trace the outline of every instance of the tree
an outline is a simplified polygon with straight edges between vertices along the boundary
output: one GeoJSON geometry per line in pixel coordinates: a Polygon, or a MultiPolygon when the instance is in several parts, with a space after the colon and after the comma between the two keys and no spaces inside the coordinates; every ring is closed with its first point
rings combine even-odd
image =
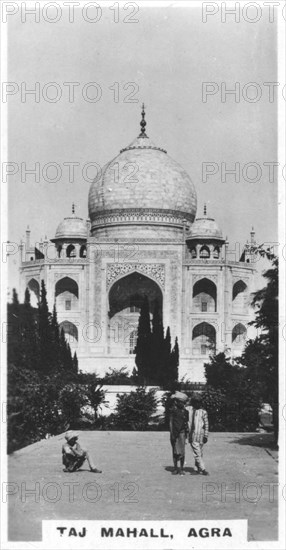
{"type": "Polygon", "coordinates": [[[117,400],[116,411],[114,417],[114,428],[125,430],[137,430],[142,431],[148,429],[149,424],[152,416],[156,411],[157,407],[157,401],[154,388],[147,392],[145,387],[139,387],[128,394],[117,395],[117,400]]]}
{"type": "Polygon", "coordinates": [[[138,335],[136,347],[136,356],[135,361],[138,371],[138,378],[141,384],[146,385],[147,383],[150,372],[150,366],[151,356],[150,352],[151,340],[151,330],[150,319],[149,304],[147,296],[144,296],[144,298],[140,313],[138,325],[138,335]]]}
{"type": "Polygon", "coordinates": [[[21,354],[21,360],[24,364],[26,369],[38,369],[39,363],[39,347],[38,332],[36,310],[33,309],[30,303],[30,293],[28,288],[26,288],[25,293],[24,303],[22,307],[22,320],[23,324],[22,329],[21,354]]]}
{"type": "Polygon", "coordinates": [[[205,374],[207,385],[215,389],[221,389],[225,391],[230,391],[238,381],[238,377],[244,372],[237,366],[232,365],[229,359],[227,359],[225,353],[222,352],[212,356],[211,355],[209,363],[204,364],[205,370],[205,374]]]}
{"type": "Polygon", "coordinates": [[[60,346],[60,350],[59,350],[62,368],[65,372],[73,373],[74,371],[74,364],[70,346],[66,339],[64,330],[62,329],[60,332],[60,340],[59,344],[60,346]]]}
{"type": "Polygon", "coordinates": [[[78,371],[78,361],[77,354],[78,353],[74,352],[73,361],[73,370],[77,375],[78,371]]]}
{"type": "Polygon", "coordinates": [[[276,443],[278,438],[278,426],[279,392],[278,388],[279,378],[278,379],[279,371],[278,346],[279,337],[278,328],[278,259],[273,255],[260,250],[260,253],[267,256],[272,262],[272,267],[266,271],[263,275],[267,282],[266,286],[253,294],[252,306],[256,308],[255,320],[250,323],[262,331],[260,335],[253,340],[250,340],[247,344],[241,358],[240,363],[246,367],[249,382],[255,383],[260,393],[261,399],[267,402],[272,406],[273,412],[274,434],[276,443]]]}
{"type": "Polygon", "coordinates": [[[19,301],[17,292],[15,288],[13,288],[12,295],[12,302],[14,306],[19,306],[19,301]]]}
{"type": "Polygon", "coordinates": [[[207,409],[210,413],[210,420],[212,429],[226,431],[253,431],[258,427],[260,406],[259,393],[256,384],[248,380],[246,369],[236,364],[232,364],[226,357],[224,353],[220,353],[210,358],[210,363],[205,364],[205,370],[207,385],[202,397],[207,409]]]}
{"type": "Polygon", "coordinates": [[[39,336],[39,356],[40,354],[39,368],[42,372],[47,373],[51,368],[53,364],[53,348],[52,344],[53,340],[53,333],[51,323],[51,316],[49,312],[47,300],[47,294],[44,281],[43,279],[41,282],[41,292],[38,310],[39,316],[39,322],[38,326],[39,336]]]}
{"type": "Polygon", "coordinates": [[[164,378],[165,371],[166,367],[166,344],[164,338],[164,330],[158,300],[155,301],[152,323],[151,345],[150,352],[150,358],[148,376],[150,382],[156,384],[161,384],[164,378]]]}
{"type": "Polygon", "coordinates": [[[172,350],[171,359],[171,366],[170,377],[171,387],[175,387],[178,381],[179,373],[179,348],[178,339],[176,336],[174,346],[172,350]]]}

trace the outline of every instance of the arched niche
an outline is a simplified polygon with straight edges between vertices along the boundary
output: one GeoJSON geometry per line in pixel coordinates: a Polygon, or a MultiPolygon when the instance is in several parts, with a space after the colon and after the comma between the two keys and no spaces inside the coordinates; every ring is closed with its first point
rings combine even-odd
{"type": "Polygon", "coordinates": [[[192,345],[193,355],[201,355],[203,356],[215,352],[216,346],[216,330],[211,324],[204,322],[198,324],[193,328],[192,335],[192,345]]]}
{"type": "Polygon", "coordinates": [[[71,347],[74,347],[78,342],[78,330],[77,326],[73,323],[67,320],[63,321],[59,324],[60,331],[63,331],[65,335],[67,341],[71,347]]]}
{"type": "Polygon", "coordinates": [[[63,277],[62,279],[58,280],[55,286],[55,290],[56,306],[57,311],[60,312],[78,309],[78,303],[79,293],[78,286],[77,282],[73,279],[69,277],[63,277]]]}
{"type": "Polygon", "coordinates": [[[217,288],[214,282],[206,277],[199,280],[194,284],[193,289],[193,312],[216,312],[217,308],[217,288]]]}
{"type": "Polygon", "coordinates": [[[232,306],[233,312],[241,313],[247,311],[248,290],[246,284],[243,280],[239,280],[233,285],[232,300],[232,306]]]}
{"type": "Polygon", "coordinates": [[[30,292],[30,302],[32,307],[37,307],[39,301],[40,293],[40,286],[38,281],[34,278],[32,278],[28,283],[28,285],[27,286],[30,292]]]}

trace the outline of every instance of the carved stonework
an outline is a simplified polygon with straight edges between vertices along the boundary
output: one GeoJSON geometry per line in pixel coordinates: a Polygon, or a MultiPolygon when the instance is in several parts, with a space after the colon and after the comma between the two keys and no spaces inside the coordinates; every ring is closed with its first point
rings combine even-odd
{"type": "Polygon", "coordinates": [[[106,279],[106,283],[107,289],[119,278],[127,275],[135,271],[143,274],[153,279],[160,285],[163,290],[165,289],[165,264],[137,263],[108,263],[107,266],[106,279]]]}
{"type": "Polygon", "coordinates": [[[218,326],[218,321],[214,319],[212,319],[198,318],[200,317],[191,319],[191,328],[193,329],[198,325],[203,323],[208,324],[212,326],[218,331],[219,325],[218,326]]]}
{"type": "Polygon", "coordinates": [[[74,280],[78,283],[79,281],[79,274],[77,273],[73,273],[69,272],[67,273],[61,272],[59,273],[55,273],[54,276],[54,280],[55,282],[63,278],[67,277],[74,280]]]}
{"type": "Polygon", "coordinates": [[[156,209],[134,208],[128,209],[116,209],[97,213],[95,218],[92,222],[92,231],[96,228],[103,227],[120,223],[137,224],[150,224],[150,222],[157,224],[167,224],[183,226],[188,220],[193,222],[193,216],[187,212],[182,212],[178,210],[156,209]]]}
{"type": "Polygon", "coordinates": [[[217,275],[207,274],[194,274],[193,277],[193,283],[197,282],[197,281],[205,278],[210,280],[216,284],[217,284],[217,275]]]}
{"type": "Polygon", "coordinates": [[[232,280],[233,284],[234,284],[239,281],[241,280],[242,281],[248,286],[249,282],[249,278],[244,276],[242,273],[240,276],[236,276],[232,277],[232,280]]]}

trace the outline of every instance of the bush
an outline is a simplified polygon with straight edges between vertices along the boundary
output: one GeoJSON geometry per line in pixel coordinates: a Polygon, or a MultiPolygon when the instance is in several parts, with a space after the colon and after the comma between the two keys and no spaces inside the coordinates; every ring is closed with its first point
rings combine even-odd
{"type": "Polygon", "coordinates": [[[34,370],[29,370],[10,364],[8,371],[8,454],[44,438],[48,435],[55,435],[61,433],[69,428],[74,429],[92,429],[97,415],[97,410],[104,398],[105,393],[101,389],[95,375],[69,374],[65,373],[45,375],[34,370]]]}
{"type": "Polygon", "coordinates": [[[113,418],[114,422],[113,427],[120,430],[137,430],[142,431],[147,430],[152,416],[156,412],[157,406],[157,400],[155,396],[156,389],[152,389],[147,392],[144,387],[139,387],[135,390],[128,394],[118,395],[117,398],[116,412],[113,418]]]}
{"type": "Polygon", "coordinates": [[[136,384],[136,376],[134,372],[130,375],[128,370],[126,367],[122,367],[118,369],[112,368],[110,367],[108,371],[105,374],[103,378],[101,378],[101,384],[112,385],[131,385],[136,384]]]}
{"type": "Polygon", "coordinates": [[[226,397],[223,391],[211,387],[207,387],[205,391],[201,394],[202,398],[202,406],[207,410],[208,414],[209,423],[209,427],[211,431],[226,431],[226,414],[225,416],[226,408],[226,397]]]}
{"type": "Polygon", "coordinates": [[[203,395],[205,406],[209,413],[211,429],[221,431],[254,431],[258,428],[259,422],[260,398],[258,385],[253,383],[249,379],[247,369],[236,364],[233,364],[226,358],[224,353],[220,353],[212,357],[209,364],[205,364],[205,370],[207,381],[207,386],[203,395]]]}

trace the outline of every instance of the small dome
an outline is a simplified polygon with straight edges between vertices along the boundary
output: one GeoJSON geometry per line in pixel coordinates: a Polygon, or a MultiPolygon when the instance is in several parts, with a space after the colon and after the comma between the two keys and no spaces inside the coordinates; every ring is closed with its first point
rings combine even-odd
{"type": "Polygon", "coordinates": [[[55,236],[54,240],[61,239],[76,239],[87,240],[87,224],[83,219],[73,215],[74,216],[64,218],[64,220],[58,225],[55,236]]]}
{"type": "Polygon", "coordinates": [[[213,218],[204,217],[202,218],[197,218],[193,224],[191,228],[190,232],[188,236],[188,240],[193,239],[198,239],[219,240],[224,241],[221,230],[213,218]]]}

